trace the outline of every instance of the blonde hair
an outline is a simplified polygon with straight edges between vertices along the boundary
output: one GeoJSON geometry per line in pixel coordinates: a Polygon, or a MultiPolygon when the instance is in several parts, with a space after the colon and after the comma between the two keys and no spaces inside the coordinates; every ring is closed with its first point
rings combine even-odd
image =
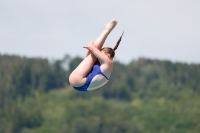
{"type": "Polygon", "coordinates": [[[103,51],[106,53],[110,54],[110,57],[113,59],[115,55],[115,51],[118,47],[121,41],[122,37],[124,33],[124,31],[121,36],[117,42],[114,48],[113,49],[109,47],[105,47],[100,50],[103,51]]]}

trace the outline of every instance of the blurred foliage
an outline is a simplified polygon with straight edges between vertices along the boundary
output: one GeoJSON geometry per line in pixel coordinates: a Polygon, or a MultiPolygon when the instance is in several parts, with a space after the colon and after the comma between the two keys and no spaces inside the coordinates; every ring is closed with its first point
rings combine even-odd
{"type": "Polygon", "coordinates": [[[46,59],[36,58],[29,58],[16,56],[0,55],[0,133],[90,133],[170,133],[200,133],[200,127],[200,64],[186,64],[178,62],[163,61],[141,58],[133,61],[128,64],[124,64],[117,61],[114,62],[114,67],[110,81],[105,85],[99,89],[89,92],[79,92],[70,87],[68,81],[68,77],[75,67],[81,62],[82,58],[76,57],[72,59],[68,56],[61,60],[50,62],[46,59]]]}

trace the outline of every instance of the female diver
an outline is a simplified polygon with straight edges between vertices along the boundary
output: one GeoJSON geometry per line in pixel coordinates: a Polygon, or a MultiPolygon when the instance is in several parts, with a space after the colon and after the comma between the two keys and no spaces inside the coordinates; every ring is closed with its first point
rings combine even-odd
{"type": "Polygon", "coordinates": [[[71,74],[69,78],[69,81],[73,88],[79,91],[88,91],[96,89],[102,86],[107,83],[111,75],[112,69],[112,61],[115,55],[115,51],[117,48],[120,42],[123,35],[122,33],[122,35],[118,41],[114,49],[108,47],[102,48],[103,45],[106,39],[109,34],[113,29],[116,26],[117,22],[116,20],[113,20],[106,24],[103,31],[100,35],[94,42],[92,41],[87,45],[89,46],[85,46],[82,48],[86,48],[88,51],[85,58],[84,59],[71,74]]]}

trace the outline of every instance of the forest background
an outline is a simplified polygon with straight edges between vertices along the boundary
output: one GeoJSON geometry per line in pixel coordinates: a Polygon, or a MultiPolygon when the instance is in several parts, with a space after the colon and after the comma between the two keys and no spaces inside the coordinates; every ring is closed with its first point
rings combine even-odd
{"type": "Polygon", "coordinates": [[[68,54],[61,60],[48,61],[48,59],[40,58],[30,58],[12,55],[0,55],[0,133],[200,133],[200,127],[200,64],[190,64],[178,62],[173,62],[166,60],[160,60],[141,58],[133,60],[127,65],[115,60],[112,76],[109,82],[99,89],[89,92],[80,92],[75,90],[69,85],[68,78],[70,73],[83,58],[77,57],[71,58],[68,54]]]}

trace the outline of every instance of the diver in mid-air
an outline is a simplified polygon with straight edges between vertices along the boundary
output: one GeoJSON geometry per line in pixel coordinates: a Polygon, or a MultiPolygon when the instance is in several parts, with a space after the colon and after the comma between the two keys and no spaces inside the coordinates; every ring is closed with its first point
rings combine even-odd
{"type": "Polygon", "coordinates": [[[107,83],[111,75],[113,66],[113,59],[115,55],[115,51],[117,48],[120,42],[123,35],[122,33],[122,35],[117,42],[116,46],[113,49],[109,47],[106,47],[102,48],[107,37],[113,29],[117,24],[117,20],[113,20],[106,24],[103,31],[100,35],[94,42],[92,41],[86,46],[82,47],[87,49],[88,51],[85,58],[83,60],[75,69],[71,74],[69,78],[69,81],[73,88],[79,91],[88,91],[96,89],[102,86],[107,83]]]}

